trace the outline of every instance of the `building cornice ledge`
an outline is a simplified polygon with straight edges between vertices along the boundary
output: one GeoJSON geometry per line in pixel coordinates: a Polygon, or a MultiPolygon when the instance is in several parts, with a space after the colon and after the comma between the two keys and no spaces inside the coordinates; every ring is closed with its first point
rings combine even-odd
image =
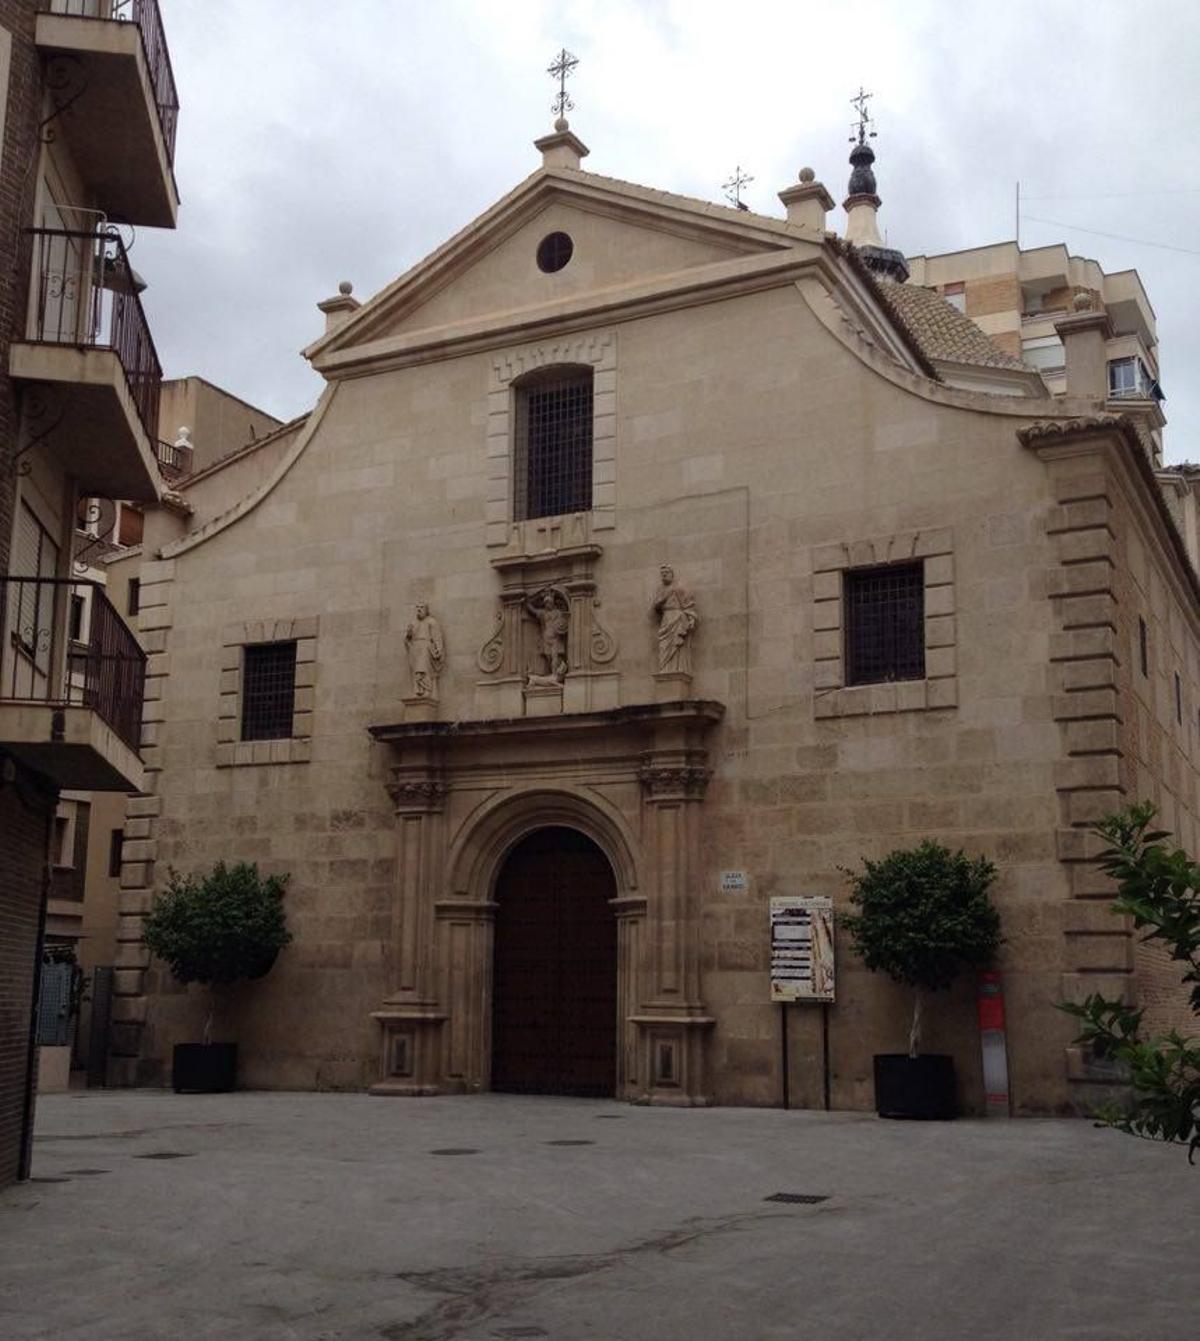
{"type": "Polygon", "coordinates": [[[433,741],[476,740],[484,736],[559,735],[584,730],[688,721],[715,726],[725,716],[725,704],[715,700],[683,700],[674,702],[636,704],[605,710],[549,716],[470,720],[410,722],[369,726],[367,730],[375,740],[399,745],[433,741]]]}

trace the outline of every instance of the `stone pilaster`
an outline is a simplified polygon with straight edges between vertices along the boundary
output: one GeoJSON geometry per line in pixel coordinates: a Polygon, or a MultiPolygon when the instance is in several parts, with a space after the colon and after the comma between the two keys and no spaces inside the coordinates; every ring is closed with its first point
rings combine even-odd
{"type": "Polygon", "coordinates": [[[419,1095],[441,1093],[439,1060],[440,1034],[445,1015],[438,1009],[431,962],[423,950],[432,940],[435,898],[439,885],[443,852],[443,804],[446,787],[436,766],[426,759],[394,769],[389,790],[395,809],[395,883],[387,958],[389,991],[380,1009],[371,1014],[382,1030],[379,1080],[370,1088],[373,1094],[419,1095]]]}
{"type": "MultiPolygon", "coordinates": [[[[1129,703],[1128,607],[1119,557],[1119,516],[1114,504],[1116,485],[1099,443],[1083,441],[1043,446],[1037,450],[1049,466],[1056,504],[1047,516],[1047,531],[1058,563],[1046,573],[1047,591],[1055,616],[1050,645],[1053,719],[1058,723],[1064,752],[1053,770],[1059,805],[1058,856],[1068,873],[1069,897],[1063,909],[1063,948],[1062,999],[1076,1003],[1097,992],[1111,998],[1133,1000],[1134,944],[1129,920],[1112,915],[1113,884],[1094,864],[1101,845],[1088,826],[1129,802],[1129,753],[1125,705],[1129,703]]],[[[1087,1102],[1083,1087],[1117,1080],[1112,1070],[1075,1047],[1067,1048],[1066,1073],[1081,1102],[1087,1102]]]]}
{"type": "Polygon", "coordinates": [[[640,772],[643,789],[643,829],[651,877],[646,916],[637,934],[644,938],[641,1006],[630,1022],[637,1027],[636,1085],[643,1102],[685,1106],[705,1103],[704,1041],[713,1020],[705,1013],[700,992],[699,949],[699,912],[696,895],[699,855],[700,806],[710,775],[704,752],[683,739],[661,740],[644,756],[640,772]]]}
{"type": "Polygon", "coordinates": [[[120,878],[108,1083],[116,1088],[160,1081],[159,1063],[143,1058],[147,1009],[146,974],[151,958],[142,941],[143,923],[153,901],[161,801],[157,794],[163,763],[165,716],[163,706],[166,678],[170,671],[169,636],[173,621],[172,602],[175,561],[144,562],[140,571],[139,636],[147,655],[147,664],[140,749],[146,777],[146,793],[128,798],[120,878]]]}

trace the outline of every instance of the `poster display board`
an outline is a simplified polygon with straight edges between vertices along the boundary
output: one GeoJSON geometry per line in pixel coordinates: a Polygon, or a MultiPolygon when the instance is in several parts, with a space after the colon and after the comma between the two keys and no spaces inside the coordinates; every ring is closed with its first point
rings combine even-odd
{"type": "Polygon", "coordinates": [[[771,974],[771,1001],[776,1002],[809,1001],[834,1002],[835,978],[832,899],[826,897],[774,897],[770,900],[771,974]]]}

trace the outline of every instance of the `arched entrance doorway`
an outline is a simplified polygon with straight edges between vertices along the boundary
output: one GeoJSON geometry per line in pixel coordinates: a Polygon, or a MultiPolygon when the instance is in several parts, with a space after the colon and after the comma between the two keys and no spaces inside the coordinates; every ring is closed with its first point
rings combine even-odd
{"type": "Polygon", "coordinates": [[[612,869],[602,850],[589,838],[572,828],[552,827],[536,830],[511,849],[496,881],[492,1019],[492,1089],[498,1091],[611,1097],[615,1093],[617,1045],[617,924],[610,902],[617,892],[612,869]]]}

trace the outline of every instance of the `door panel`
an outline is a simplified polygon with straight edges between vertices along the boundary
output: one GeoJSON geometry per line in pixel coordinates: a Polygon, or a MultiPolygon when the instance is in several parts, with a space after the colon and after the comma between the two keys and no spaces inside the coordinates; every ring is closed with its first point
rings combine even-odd
{"type": "Polygon", "coordinates": [[[615,883],[606,857],[589,839],[573,830],[551,827],[528,836],[510,854],[497,882],[493,1006],[493,1089],[498,1091],[609,1096],[615,1092],[616,1052],[616,921],[608,901],[615,895],[615,883]]]}

